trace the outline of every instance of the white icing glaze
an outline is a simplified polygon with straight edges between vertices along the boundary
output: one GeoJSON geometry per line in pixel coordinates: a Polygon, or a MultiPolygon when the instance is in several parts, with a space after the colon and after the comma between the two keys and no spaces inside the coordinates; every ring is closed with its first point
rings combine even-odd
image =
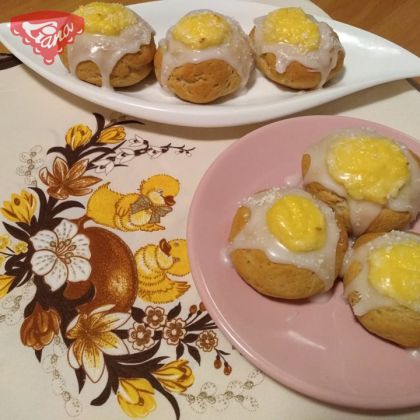
{"type": "MultiPolygon", "coordinates": [[[[383,207],[378,204],[366,201],[354,200],[347,193],[344,187],[335,181],[329,174],[326,161],[329,148],[333,142],[338,141],[344,136],[353,137],[364,135],[372,137],[384,137],[372,130],[368,129],[347,129],[331,135],[310,147],[305,153],[311,156],[311,162],[310,167],[303,180],[305,185],[315,182],[322,184],[325,188],[346,199],[350,217],[353,233],[357,236],[361,235],[378,215],[383,207]]],[[[410,179],[401,189],[396,197],[389,200],[386,207],[396,211],[409,212],[413,221],[420,210],[420,169],[416,160],[405,146],[396,142],[399,146],[406,157],[409,164],[410,172],[410,179]]]]}
{"type": "Polygon", "coordinates": [[[209,10],[204,9],[190,12],[186,15],[198,14],[204,12],[209,12],[223,17],[229,23],[231,30],[231,35],[227,42],[222,43],[221,45],[200,50],[194,50],[173,38],[172,31],[174,26],[169,29],[167,33],[166,38],[159,41],[159,47],[163,48],[162,62],[160,80],[161,85],[166,88],[168,78],[174,69],[188,63],[198,63],[213,59],[223,60],[232,66],[238,73],[241,79],[241,87],[244,87],[247,83],[254,64],[252,51],[247,36],[237,22],[231,18],[209,10]]]}
{"type": "Polygon", "coordinates": [[[344,51],[339,39],[335,36],[331,27],[325,23],[319,22],[312,16],[308,15],[310,19],[318,24],[320,35],[320,44],[317,50],[306,52],[297,46],[286,43],[268,43],[263,41],[263,24],[266,16],[260,17],[254,20],[255,26],[254,41],[252,45],[257,57],[266,53],[271,53],[275,55],[276,59],[276,71],[281,74],[285,72],[289,64],[295,60],[314,72],[320,72],[321,78],[318,88],[322,87],[325,83],[331,70],[334,69],[337,63],[339,51],[344,51]]]}
{"type": "Polygon", "coordinates": [[[408,240],[415,241],[420,243],[420,237],[412,233],[399,231],[391,231],[357,248],[352,250],[346,258],[344,264],[347,270],[351,264],[356,262],[360,264],[362,268],[359,274],[345,288],[344,294],[346,298],[355,291],[359,294],[360,300],[353,307],[354,315],[361,316],[372,310],[383,307],[395,306],[399,304],[393,299],[379,293],[368,281],[368,258],[371,252],[376,249],[394,243],[406,242],[408,240]]]}
{"type": "Polygon", "coordinates": [[[354,240],[351,239],[353,238],[349,238],[348,244],[348,248],[343,259],[342,267],[341,268],[340,277],[344,277],[345,274],[348,269],[351,258],[352,257],[354,240]]]}
{"type": "Polygon", "coordinates": [[[347,197],[347,202],[352,229],[353,233],[357,236],[361,235],[369,226],[372,221],[377,217],[380,212],[382,208],[379,204],[371,202],[365,201],[360,201],[347,197]]]}
{"type": "Polygon", "coordinates": [[[117,36],[111,36],[99,34],[84,33],[80,36],[76,37],[74,43],[67,46],[67,50],[70,72],[74,75],[78,64],[84,61],[93,61],[98,67],[101,73],[102,79],[102,87],[111,88],[110,81],[110,76],[115,65],[125,54],[134,53],[138,52],[142,45],[146,45],[150,43],[154,32],[150,25],[138,16],[138,23],[131,25],[126,28],[117,36]]]}
{"type": "Polygon", "coordinates": [[[324,304],[330,301],[333,295],[333,290],[331,287],[331,289],[324,293],[315,295],[310,297],[309,299],[311,303],[320,304],[324,304]]]}
{"type": "Polygon", "coordinates": [[[301,183],[302,179],[302,177],[300,173],[295,174],[289,175],[284,178],[284,184],[289,187],[296,187],[301,183]]]}
{"type": "Polygon", "coordinates": [[[416,359],[420,359],[420,349],[418,348],[411,348],[406,350],[411,358],[416,359]]]}
{"type": "Polygon", "coordinates": [[[220,258],[222,262],[222,264],[226,266],[231,267],[233,266],[230,258],[228,254],[227,248],[223,248],[220,253],[220,258]]]}
{"type": "Polygon", "coordinates": [[[251,213],[250,218],[247,223],[227,248],[229,254],[236,249],[262,249],[270,261],[277,263],[291,264],[301,268],[307,269],[317,274],[319,278],[325,282],[325,290],[329,290],[332,286],[336,277],[335,272],[336,249],[340,234],[333,211],[328,206],[312,197],[309,193],[297,188],[275,188],[258,193],[242,201],[241,205],[250,209],[251,213]],[[327,237],[325,245],[320,249],[308,252],[294,252],[289,250],[276,239],[270,232],[266,223],[266,213],[273,203],[285,195],[291,194],[305,197],[313,201],[323,214],[325,218],[327,229],[327,237]]]}

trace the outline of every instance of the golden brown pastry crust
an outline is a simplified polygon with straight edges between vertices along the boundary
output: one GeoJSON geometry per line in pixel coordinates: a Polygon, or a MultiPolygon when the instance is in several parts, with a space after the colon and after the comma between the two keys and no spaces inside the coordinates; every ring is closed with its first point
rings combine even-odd
{"type": "MultiPolygon", "coordinates": [[[[230,257],[233,265],[240,276],[251,286],[261,293],[268,296],[279,298],[296,300],[310,297],[325,291],[325,283],[314,272],[288,264],[276,263],[270,261],[262,250],[254,249],[238,249],[231,252],[230,257]]],[[[246,224],[250,216],[250,210],[246,207],[240,207],[237,211],[232,222],[229,238],[230,243],[246,224]]],[[[348,244],[346,229],[340,225],[340,236],[336,250],[336,276],[340,271],[341,267],[348,244]]]]}
{"type": "MultiPolygon", "coordinates": [[[[420,313],[401,305],[390,307],[380,307],[370,311],[361,316],[356,316],[359,322],[371,333],[406,348],[416,348],[420,347],[420,313]]],[[[349,267],[344,276],[343,282],[345,288],[349,285],[362,269],[361,264],[357,262],[353,262],[349,267]]],[[[355,249],[371,241],[377,237],[382,235],[382,233],[372,233],[360,236],[354,245],[355,249]]],[[[357,291],[353,291],[347,298],[348,302],[352,307],[359,301],[360,297],[357,291]]]]}
{"type": "MultiPolygon", "coordinates": [[[[153,71],[153,61],[156,50],[153,38],[150,43],[146,45],[142,45],[137,53],[133,53],[125,54],[115,65],[110,76],[110,84],[114,87],[127,87],[138,83],[146,78],[153,71]]],[[[98,86],[102,86],[102,77],[99,67],[91,60],[79,63],[76,68],[76,76],[81,80],[98,86]]],[[[66,46],[60,56],[65,67],[69,70],[69,65],[66,46]]]]}
{"type": "MultiPolygon", "coordinates": [[[[264,53],[257,57],[256,58],[256,64],[258,69],[269,79],[276,83],[293,89],[304,90],[310,90],[318,88],[321,81],[321,73],[308,68],[297,61],[293,61],[289,64],[284,73],[278,73],[275,68],[276,64],[276,58],[274,54],[270,53],[264,53]]],[[[325,83],[335,77],[343,68],[345,55],[344,50],[339,50],[337,58],[337,62],[335,66],[329,73],[325,83]]],[[[254,43],[255,27],[254,27],[249,35],[250,37],[251,43],[254,43]]],[[[338,38],[337,34],[334,31],[334,36],[338,38]]]]}
{"type": "MultiPolygon", "coordinates": [[[[347,230],[350,234],[352,230],[351,228],[350,217],[346,199],[338,195],[317,182],[314,182],[304,185],[304,189],[333,208],[346,227],[347,230]]],[[[373,220],[364,233],[379,232],[387,232],[393,230],[402,230],[408,225],[411,219],[411,216],[409,212],[400,212],[392,210],[388,208],[383,208],[375,219],[373,220]]],[[[304,154],[302,158],[301,165],[303,177],[304,178],[310,167],[311,159],[308,154],[304,154]]]]}
{"type": "MultiPolygon", "coordinates": [[[[241,85],[241,78],[237,71],[229,64],[222,60],[216,59],[212,59],[197,63],[187,63],[174,69],[169,76],[167,82],[168,89],[180,98],[186,101],[199,104],[203,104],[212,102],[222,97],[230,94],[238,90],[241,85]]],[[[155,55],[154,64],[156,77],[161,84],[161,70],[164,51],[164,47],[159,47],[155,55]]]]}

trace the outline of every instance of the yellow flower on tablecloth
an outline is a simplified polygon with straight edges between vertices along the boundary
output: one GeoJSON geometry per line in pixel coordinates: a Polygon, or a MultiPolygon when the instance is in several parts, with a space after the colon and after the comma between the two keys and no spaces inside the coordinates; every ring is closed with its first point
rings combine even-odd
{"type": "Polygon", "coordinates": [[[89,142],[92,136],[92,131],[88,126],[81,124],[72,127],[68,130],[65,136],[66,143],[69,145],[72,150],[74,150],[79,147],[83,146],[89,142]]]}
{"type": "Polygon", "coordinates": [[[110,355],[120,355],[127,354],[128,350],[124,342],[112,331],[123,325],[130,318],[130,314],[119,312],[109,312],[114,305],[105,305],[94,310],[88,314],[84,313],[81,314],[71,321],[67,329],[67,337],[74,340],[70,346],[68,353],[68,359],[71,366],[75,369],[83,367],[88,377],[95,383],[99,381],[103,374],[105,369],[104,353],[110,355]]]}
{"type": "Polygon", "coordinates": [[[25,242],[21,241],[17,243],[13,246],[13,251],[17,254],[27,253],[28,249],[28,244],[25,242]]]}
{"type": "Polygon", "coordinates": [[[114,127],[109,127],[103,130],[100,135],[97,143],[111,144],[115,144],[119,143],[125,139],[126,135],[124,127],[120,126],[112,126],[114,127]]]}
{"type": "Polygon", "coordinates": [[[0,235],[0,251],[1,251],[7,248],[9,245],[11,241],[10,240],[10,236],[6,234],[2,235],[0,235]]]}
{"type": "Polygon", "coordinates": [[[0,275],[0,298],[4,297],[8,292],[13,281],[15,277],[13,276],[4,275],[0,275]]]}
{"type": "Polygon", "coordinates": [[[187,360],[180,359],[170,362],[152,373],[165,389],[171,392],[175,392],[180,393],[185,392],[194,382],[194,376],[192,371],[188,364],[187,360]]]}
{"type": "Polygon", "coordinates": [[[12,194],[10,201],[4,201],[3,206],[0,210],[4,217],[13,222],[20,222],[24,223],[29,224],[35,212],[37,206],[37,202],[34,195],[24,190],[22,190],[20,194],[12,194]]]}
{"type": "Polygon", "coordinates": [[[142,417],[146,416],[156,408],[156,404],[154,396],[155,391],[149,381],[143,378],[137,378],[133,379],[119,379],[119,390],[117,393],[117,400],[125,414],[133,418],[142,417]]]}

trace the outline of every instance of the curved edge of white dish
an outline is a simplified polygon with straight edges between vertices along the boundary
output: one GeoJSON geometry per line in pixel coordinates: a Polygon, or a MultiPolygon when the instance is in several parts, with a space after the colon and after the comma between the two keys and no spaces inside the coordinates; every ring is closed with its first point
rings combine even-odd
{"type": "MultiPolygon", "coordinates": [[[[324,18],[319,19],[332,25],[339,34],[340,38],[348,36],[353,41],[358,39],[354,35],[361,34],[368,42],[373,51],[381,48],[389,52],[392,59],[386,68],[381,67],[378,76],[373,69],[364,77],[360,77],[355,83],[342,83],[338,82],[318,91],[306,92],[285,99],[280,97],[278,102],[271,102],[263,104],[246,104],[238,105],[233,100],[231,104],[227,101],[222,104],[198,105],[183,102],[163,104],[158,102],[152,103],[141,98],[125,94],[121,92],[113,92],[110,96],[109,91],[84,83],[72,76],[66,77],[56,73],[47,66],[33,53],[27,54],[31,47],[18,42],[18,38],[13,42],[15,36],[11,34],[8,23],[0,24],[0,39],[9,50],[27,66],[54,84],[74,94],[99,105],[130,115],[152,121],[168,124],[195,127],[222,127],[235,126],[272,120],[314,107],[376,85],[400,79],[420,76],[420,59],[410,52],[397,45],[378,36],[343,23],[324,18]]],[[[142,8],[149,7],[160,7],[165,1],[141,4],[142,8]]],[[[249,3],[271,9],[276,7],[265,4],[249,3]]],[[[141,5],[131,5],[134,10],[141,5]]]]}

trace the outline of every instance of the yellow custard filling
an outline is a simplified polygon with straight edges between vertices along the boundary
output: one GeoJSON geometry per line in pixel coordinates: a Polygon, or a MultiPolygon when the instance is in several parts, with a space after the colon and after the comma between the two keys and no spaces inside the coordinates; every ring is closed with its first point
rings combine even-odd
{"type": "Polygon", "coordinates": [[[304,197],[296,195],[286,195],[275,202],[266,213],[266,220],[269,231],[274,235],[276,239],[288,249],[295,252],[306,252],[319,249],[326,243],[326,224],[325,217],[317,206],[310,200],[304,197]]]}
{"type": "Polygon", "coordinates": [[[365,136],[344,138],[334,143],[329,150],[327,157],[328,172],[335,181],[343,186],[350,197],[356,200],[365,200],[383,205],[391,198],[395,197],[410,178],[409,163],[401,148],[391,139],[365,136]]]}
{"type": "Polygon", "coordinates": [[[111,36],[117,36],[127,27],[137,23],[138,20],[136,14],[121,4],[115,3],[93,2],[80,7],[75,11],[73,13],[84,18],[85,24],[85,32],[88,33],[99,34],[111,36]]]}
{"type": "Polygon", "coordinates": [[[320,32],[317,23],[312,20],[301,8],[282,8],[269,13],[264,20],[263,29],[263,38],[266,43],[287,43],[298,47],[307,52],[317,50],[320,44],[320,32]]]}
{"type": "Polygon", "coordinates": [[[228,39],[231,31],[230,26],[224,17],[209,11],[205,11],[200,13],[194,13],[187,15],[180,19],[173,29],[172,34],[175,39],[193,49],[204,49],[220,45],[228,39]]]}
{"type": "Polygon", "coordinates": [[[420,306],[420,243],[413,241],[408,242],[397,243],[378,248],[372,251],[369,256],[369,274],[368,278],[370,283],[377,291],[383,295],[394,299],[401,304],[418,310],[420,306]]]}

